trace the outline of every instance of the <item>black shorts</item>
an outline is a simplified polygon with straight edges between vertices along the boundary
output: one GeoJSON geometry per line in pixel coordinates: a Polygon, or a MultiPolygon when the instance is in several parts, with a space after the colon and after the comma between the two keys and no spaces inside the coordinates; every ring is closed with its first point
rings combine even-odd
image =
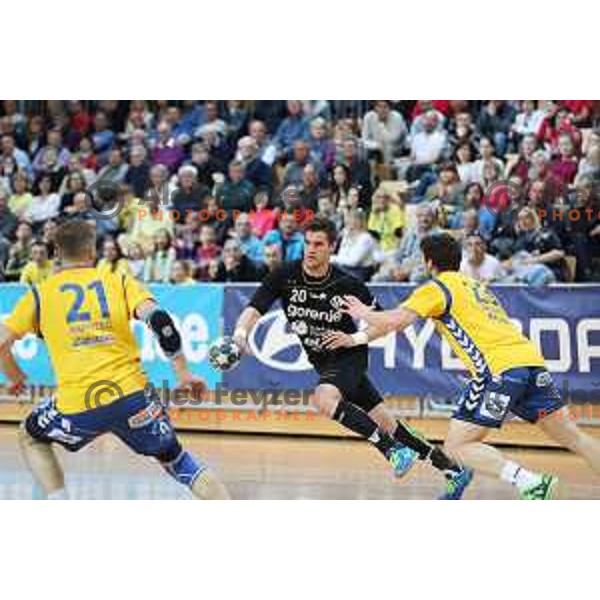
{"type": "Polygon", "coordinates": [[[368,412],[383,402],[383,398],[371,382],[367,374],[368,366],[368,359],[353,355],[346,355],[333,358],[318,366],[317,371],[320,377],[319,384],[327,384],[335,386],[340,392],[345,400],[350,402],[368,412]]]}

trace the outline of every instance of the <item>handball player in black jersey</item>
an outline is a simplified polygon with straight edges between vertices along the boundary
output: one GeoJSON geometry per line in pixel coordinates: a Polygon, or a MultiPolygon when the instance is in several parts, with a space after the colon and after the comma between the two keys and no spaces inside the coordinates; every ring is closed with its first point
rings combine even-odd
{"type": "Polygon", "coordinates": [[[234,339],[244,352],[249,352],[247,338],[260,317],[267,312],[275,301],[280,300],[291,329],[299,338],[309,360],[319,375],[319,383],[313,396],[313,403],[323,413],[371,442],[391,464],[397,476],[402,476],[411,468],[416,459],[427,460],[445,475],[447,486],[443,499],[459,499],[470,480],[471,473],[456,463],[401,421],[394,418],[385,406],[383,399],[368,377],[368,342],[382,334],[375,326],[359,332],[353,319],[339,310],[343,298],[347,295],[355,296],[367,305],[378,306],[369,289],[360,281],[331,263],[331,255],[336,237],[335,225],[325,219],[314,219],[305,226],[304,260],[285,263],[266,277],[239,318],[234,333],[234,339]]]}

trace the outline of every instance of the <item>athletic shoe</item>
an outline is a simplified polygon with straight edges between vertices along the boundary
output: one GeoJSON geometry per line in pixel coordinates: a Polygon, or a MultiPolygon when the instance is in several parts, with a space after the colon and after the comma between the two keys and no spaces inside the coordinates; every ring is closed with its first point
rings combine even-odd
{"type": "Polygon", "coordinates": [[[437,499],[442,500],[460,500],[465,490],[473,479],[473,472],[470,468],[463,467],[460,471],[446,480],[446,492],[437,499]]]}
{"type": "Polygon", "coordinates": [[[547,500],[551,499],[558,483],[558,478],[554,476],[546,474],[542,474],[541,481],[521,491],[520,492],[520,499],[525,500],[547,500]]]}
{"type": "Polygon", "coordinates": [[[400,444],[396,444],[388,453],[387,457],[393,468],[396,477],[403,477],[411,469],[418,457],[418,454],[413,450],[400,444]]]}

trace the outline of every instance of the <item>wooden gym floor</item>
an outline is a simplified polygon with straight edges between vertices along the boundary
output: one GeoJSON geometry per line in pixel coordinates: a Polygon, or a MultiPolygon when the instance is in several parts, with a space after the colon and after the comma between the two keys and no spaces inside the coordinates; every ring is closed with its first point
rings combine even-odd
{"type": "MultiPolygon", "coordinates": [[[[367,444],[358,440],[309,438],[284,436],[211,433],[189,433],[181,435],[183,444],[208,461],[224,480],[235,499],[434,499],[443,485],[443,479],[428,467],[418,464],[403,482],[395,481],[383,458],[367,444]]],[[[105,436],[86,449],[74,455],[59,450],[71,497],[81,499],[168,499],[189,498],[187,491],[170,480],[152,461],[134,455],[116,439],[105,436]]],[[[600,499],[600,477],[593,475],[581,460],[564,451],[549,449],[509,449],[505,451],[516,460],[535,470],[549,470],[561,476],[567,488],[567,497],[575,499],[600,499]]],[[[18,453],[15,438],[16,426],[3,424],[0,428],[0,499],[28,499],[40,497],[18,453]]],[[[470,499],[515,499],[515,493],[508,485],[480,476],[473,483],[466,496],[470,499]]]]}

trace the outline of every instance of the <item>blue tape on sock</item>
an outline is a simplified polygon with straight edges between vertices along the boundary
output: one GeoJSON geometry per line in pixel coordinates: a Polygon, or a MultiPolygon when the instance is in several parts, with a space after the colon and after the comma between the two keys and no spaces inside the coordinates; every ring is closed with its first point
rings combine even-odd
{"type": "Polygon", "coordinates": [[[163,465],[167,472],[180,483],[189,487],[191,487],[200,474],[206,470],[207,466],[201,462],[197,461],[195,457],[187,451],[183,451],[175,460],[170,463],[163,465]]]}

